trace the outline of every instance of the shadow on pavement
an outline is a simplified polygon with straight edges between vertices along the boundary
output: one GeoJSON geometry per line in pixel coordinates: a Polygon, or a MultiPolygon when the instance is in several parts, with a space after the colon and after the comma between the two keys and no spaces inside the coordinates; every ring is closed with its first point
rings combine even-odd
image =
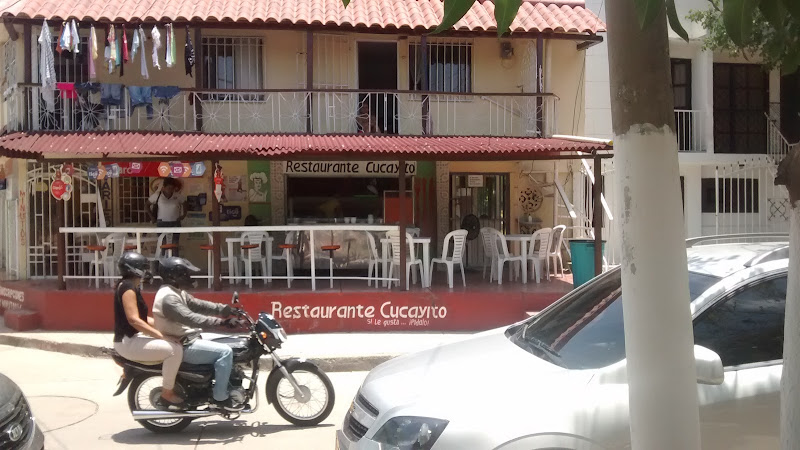
{"type": "MultiPolygon", "coordinates": [[[[264,437],[280,432],[299,431],[307,428],[284,424],[277,424],[273,425],[257,421],[250,423],[244,420],[210,420],[197,423],[194,423],[181,432],[173,434],[160,434],[151,432],[143,428],[134,428],[111,435],[111,440],[118,444],[152,446],[165,444],[194,446],[227,444],[240,442],[249,437],[255,438],[264,437]]],[[[321,424],[313,428],[326,428],[334,426],[329,424],[321,424]]]]}

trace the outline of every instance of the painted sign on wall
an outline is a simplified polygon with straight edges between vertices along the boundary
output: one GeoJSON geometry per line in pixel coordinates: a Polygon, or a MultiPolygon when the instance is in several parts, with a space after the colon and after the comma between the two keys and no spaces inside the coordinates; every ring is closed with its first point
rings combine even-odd
{"type": "MultiPolygon", "coordinates": [[[[290,176],[341,177],[355,176],[362,177],[397,177],[399,173],[399,163],[396,161],[289,161],[285,163],[285,173],[290,176]]],[[[416,174],[416,162],[410,161],[405,163],[405,172],[407,176],[412,176],[416,174]]]]}

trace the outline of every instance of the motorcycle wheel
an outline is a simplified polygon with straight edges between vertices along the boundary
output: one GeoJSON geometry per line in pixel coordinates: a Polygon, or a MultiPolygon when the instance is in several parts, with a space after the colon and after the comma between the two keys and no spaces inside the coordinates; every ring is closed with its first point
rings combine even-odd
{"type": "Polygon", "coordinates": [[[335,399],[335,393],[331,382],[326,374],[314,364],[309,362],[302,362],[294,366],[289,370],[304,395],[300,395],[285,376],[279,372],[278,382],[273,384],[275,390],[266,394],[280,416],[292,424],[300,426],[310,426],[317,425],[328,417],[334,405],[335,399]]]}
{"type": "MultiPolygon", "coordinates": [[[[138,375],[131,383],[128,390],[128,401],[130,410],[147,410],[158,409],[154,402],[161,396],[162,376],[148,375],[138,375]]],[[[183,430],[194,420],[190,418],[181,418],[179,419],[149,420],[137,420],[143,427],[155,433],[175,433],[183,430]]],[[[179,395],[183,395],[182,389],[176,383],[176,389],[179,395]]]]}

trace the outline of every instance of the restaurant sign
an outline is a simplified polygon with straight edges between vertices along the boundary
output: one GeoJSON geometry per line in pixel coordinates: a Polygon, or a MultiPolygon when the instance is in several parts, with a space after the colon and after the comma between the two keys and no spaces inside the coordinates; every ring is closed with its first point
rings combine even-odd
{"type": "MultiPolygon", "coordinates": [[[[287,161],[285,164],[285,173],[290,176],[338,177],[397,177],[399,173],[399,165],[398,161],[287,161]]],[[[412,176],[416,174],[416,162],[410,161],[405,163],[405,171],[407,176],[412,176]]]]}

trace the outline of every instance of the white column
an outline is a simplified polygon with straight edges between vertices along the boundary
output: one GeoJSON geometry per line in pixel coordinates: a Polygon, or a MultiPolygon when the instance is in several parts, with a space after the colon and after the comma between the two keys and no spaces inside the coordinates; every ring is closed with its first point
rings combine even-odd
{"type": "Polygon", "coordinates": [[[713,52],[709,50],[700,50],[692,60],[692,103],[693,109],[702,111],[702,119],[701,128],[702,142],[706,151],[712,154],[714,150],[713,105],[713,52]]]}
{"type": "Polygon", "coordinates": [[[698,237],[702,235],[701,193],[702,166],[696,165],[683,165],[681,168],[681,175],[684,179],[684,220],[687,238],[698,237]]]}

